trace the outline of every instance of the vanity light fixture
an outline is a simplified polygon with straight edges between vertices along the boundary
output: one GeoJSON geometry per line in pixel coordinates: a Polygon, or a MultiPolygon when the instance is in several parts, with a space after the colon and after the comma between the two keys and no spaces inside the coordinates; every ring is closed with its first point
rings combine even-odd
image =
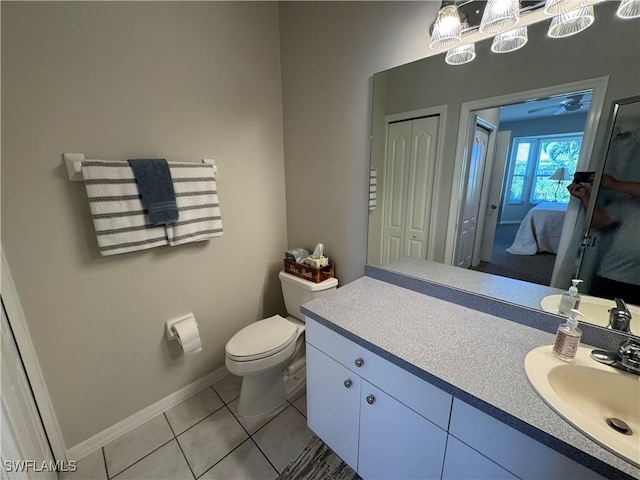
{"type": "Polygon", "coordinates": [[[554,38],[562,38],[577,34],[590,26],[595,20],[593,4],[566,13],[555,16],[552,20],[548,32],[548,36],[554,38]]]}
{"type": "Polygon", "coordinates": [[[462,32],[461,22],[457,7],[454,5],[449,5],[444,7],[439,11],[431,36],[430,48],[434,50],[443,50],[452,48],[458,45],[461,41],[461,30],[462,32]]]}
{"type": "Polygon", "coordinates": [[[544,8],[544,13],[547,15],[556,15],[568,12],[582,7],[587,4],[587,0],[546,0],[544,8]]]}
{"type": "Polygon", "coordinates": [[[528,42],[528,34],[527,25],[498,35],[494,37],[491,47],[491,50],[496,53],[508,53],[522,48],[528,42]]]}
{"type": "Polygon", "coordinates": [[[470,62],[475,59],[476,55],[475,50],[475,42],[470,44],[466,44],[448,51],[447,51],[445,59],[446,63],[450,65],[461,65],[470,62]]]}
{"type": "Polygon", "coordinates": [[[519,22],[520,16],[520,11],[519,0],[489,0],[483,14],[479,29],[480,33],[491,35],[502,33],[514,27],[519,22]]]}
{"type": "MultiPolygon", "coordinates": [[[[535,11],[544,9],[545,14],[553,15],[548,31],[548,36],[554,38],[562,38],[577,34],[592,25],[595,20],[594,5],[603,0],[490,0],[486,1],[476,0],[443,0],[442,5],[432,29],[430,48],[434,50],[447,50],[445,61],[451,65],[460,65],[472,61],[475,57],[475,45],[464,41],[470,35],[479,32],[486,36],[493,36],[491,51],[495,53],[508,53],[523,47],[528,41],[527,26],[517,28],[521,14],[525,16],[535,11]]],[[[630,19],[640,18],[640,0],[622,0],[616,12],[617,18],[630,19]]]]}
{"type": "Polygon", "coordinates": [[[640,17],[640,0],[622,0],[616,13],[619,18],[627,19],[636,18],[640,17]]]}

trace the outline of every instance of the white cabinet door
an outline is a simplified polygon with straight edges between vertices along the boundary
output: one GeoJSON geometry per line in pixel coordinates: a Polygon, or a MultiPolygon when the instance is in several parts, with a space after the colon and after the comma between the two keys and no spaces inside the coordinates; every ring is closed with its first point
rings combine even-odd
{"type": "Polygon", "coordinates": [[[454,399],[449,431],[453,435],[471,447],[511,472],[519,478],[527,480],[550,479],[564,480],[569,479],[592,480],[605,480],[602,476],[569,458],[468,404],[458,399],[454,399]]]}
{"type": "Polygon", "coordinates": [[[307,407],[308,411],[307,422],[309,427],[319,437],[339,456],[355,470],[357,470],[358,450],[358,439],[360,387],[361,379],[348,369],[315,348],[308,343],[306,347],[307,357],[307,407]]]}
{"type": "Polygon", "coordinates": [[[358,459],[358,474],[365,479],[417,479],[440,478],[444,459],[447,433],[374,386],[362,379],[362,387],[360,411],[360,449],[358,459]]]}
{"type": "Polygon", "coordinates": [[[494,462],[458,440],[455,437],[449,436],[446,449],[446,453],[442,478],[444,480],[466,480],[470,479],[479,480],[517,480],[517,477],[505,470],[494,462]]]}

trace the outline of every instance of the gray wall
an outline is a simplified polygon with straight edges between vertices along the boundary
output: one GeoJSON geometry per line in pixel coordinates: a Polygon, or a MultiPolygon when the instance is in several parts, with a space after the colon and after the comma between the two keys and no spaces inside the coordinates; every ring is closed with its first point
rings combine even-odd
{"type": "Polygon", "coordinates": [[[580,132],[584,130],[587,114],[581,113],[551,117],[538,118],[531,120],[525,120],[505,122],[501,122],[499,126],[499,131],[511,131],[511,138],[522,136],[533,136],[580,132]]]}
{"type": "Polygon", "coordinates": [[[342,285],[363,275],[366,256],[368,201],[369,143],[373,73],[428,56],[428,29],[439,7],[439,2],[281,2],[280,9],[282,59],[285,162],[287,193],[287,218],[289,246],[311,248],[318,242],[324,243],[327,254],[336,262],[336,274],[342,285]]]}
{"type": "Polygon", "coordinates": [[[269,314],[285,313],[277,274],[286,245],[285,197],[278,4],[270,2],[172,3],[158,2],[2,2],[2,241],[67,447],[71,447],[224,365],[224,344],[240,328],[269,314]],[[202,158],[216,158],[220,170],[218,185],[225,235],[209,241],[108,257],[99,254],[83,184],[69,182],[60,155],[68,151],[85,153],[89,158],[163,157],[176,161],[198,161],[202,158]],[[164,321],[194,311],[201,332],[203,352],[186,358],[164,338],[164,321]]]}

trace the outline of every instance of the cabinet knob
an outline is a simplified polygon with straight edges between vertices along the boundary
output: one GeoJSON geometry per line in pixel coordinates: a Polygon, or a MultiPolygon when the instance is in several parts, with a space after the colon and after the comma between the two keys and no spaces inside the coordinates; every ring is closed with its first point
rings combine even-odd
{"type": "Polygon", "coordinates": [[[347,388],[349,388],[351,387],[353,383],[351,379],[346,379],[344,382],[344,386],[347,388]]]}
{"type": "Polygon", "coordinates": [[[376,401],[375,396],[372,394],[371,394],[366,397],[366,399],[367,403],[371,405],[376,401]]]}
{"type": "Polygon", "coordinates": [[[355,363],[356,367],[362,367],[363,363],[364,365],[364,360],[361,358],[357,358],[354,363],[355,363]]]}

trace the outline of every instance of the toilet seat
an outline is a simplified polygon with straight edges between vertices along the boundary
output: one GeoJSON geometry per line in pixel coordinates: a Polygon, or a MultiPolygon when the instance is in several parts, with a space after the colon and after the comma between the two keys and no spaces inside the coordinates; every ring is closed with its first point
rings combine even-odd
{"type": "Polygon", "coordinates": [[[253,323],[245,327],[233,336],[228,342],[225,349],[229,359],[239,362],[244,362],[258,360],[275,354],[285,349],[296,340],[299,329],[295,324],[279,315],[273,316],[253,323]]]}

